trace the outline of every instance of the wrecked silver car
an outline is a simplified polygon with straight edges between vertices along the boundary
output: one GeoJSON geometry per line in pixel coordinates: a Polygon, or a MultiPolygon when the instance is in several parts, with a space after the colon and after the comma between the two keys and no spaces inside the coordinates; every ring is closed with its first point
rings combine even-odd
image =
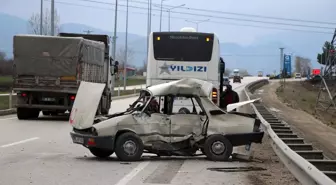
{"type": "MultiPolygon", "coordinates": [[[[116,156],[121,160],[126,161],[134,161],[139,160],[144,152],[149,153],[153,153],[159,156],[170,156],[174,155],[183,156],[195,156],[199,149],[208,159],[216,161],[223,161],[228,159],[232,153],[233,147],[237,146],[248,145],[252,143],[261,143],[264,133],[259,130],[260,120],[256,118],[256,114],[250,114],[235,112],[230,113],[222,110],[213,103],[209,98],[213,84],[197,79],[183,79],[149,87],[145,90],[141,91],[138,98],[128,109],[123,112],[101,116],[95,116],[97,107],[105,85],[86,82],[81,82],[73,108],[70,117],[69,122],[73,126],[73,130],[70,134],[74,143],[82,145],[90,150],[93,155],[103,158],[111,155],[115,152],[116,156]],[[184,99],[184,104],[179,104],[180,98],[184,99]]],[[[229,111],[239,106],[253,102],[254,100],[242,102],[228,106],[229,111]]]]}

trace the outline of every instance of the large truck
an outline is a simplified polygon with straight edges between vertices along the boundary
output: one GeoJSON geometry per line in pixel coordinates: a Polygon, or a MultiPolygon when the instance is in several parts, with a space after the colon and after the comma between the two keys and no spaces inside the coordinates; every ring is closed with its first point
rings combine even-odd
{"type": "Polygon", "coordinates": [[[109,55],[109,37],[106,35],[86,35],[89,39],[84,38],[85,35],[79,34],[63,33],[58,36],[17,35],[13,37],[14,42],[13,89],[17,94],[17,103],[16,103],[18,119],[30,119],[39,117],[40,110],[45,115],[56,115],[71,110],[81,81],[83,81],[106,84],[100,104],[96,114],[108,114],[113,90],[113,79],[115,72],[114,65],[109,55]]]}
{"type": "Polygon", "coordinates": [[[241,83],[241,77],[239,71],[239,69],[234,69],[233,72],[233,83],[237,82],[240,83],[241,83]]]}
{"type": "Polygon", "coordinates": [[[263,71],[258,71],[258,77],[263,77],[263,71]]]}

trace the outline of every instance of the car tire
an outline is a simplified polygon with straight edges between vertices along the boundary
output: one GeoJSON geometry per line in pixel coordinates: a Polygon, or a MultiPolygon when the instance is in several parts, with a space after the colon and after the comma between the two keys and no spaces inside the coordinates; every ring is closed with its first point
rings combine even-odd
{"type": "Polygon", "coordinates": [[[231,155],[233,150],[233,147],[231,143],[226,137],[222,135],[217,134],[215,135],[210,135],[206,140],[204,144],[204,153],[209,160],[216,161],[227,161],[231,155]]]}
{"type": "Polygon", "coordinates": [[[98,148],[89,148],[90,152],[95,156],[99,158],[106,158],[113,154],[114,153],[113,150],[102,149],[98,148]]]}
{"type": "Polygon", "coordinates": [[[122,161],[138,161],[140,160],[143,153],[144,146],[142,141],[139,136],[132,132],[127,132],[122,134],[117,138],[116,142],[115,149],[116,156],[122,161]],[[124,145],[125,145],[128,144],[128,148],[125,148],[124,145]]]}

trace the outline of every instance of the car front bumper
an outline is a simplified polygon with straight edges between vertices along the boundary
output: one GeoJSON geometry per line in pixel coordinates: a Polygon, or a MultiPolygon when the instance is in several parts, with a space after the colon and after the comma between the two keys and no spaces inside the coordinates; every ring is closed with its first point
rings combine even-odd
{"type": "Polygon", "coordinates": [[[114,138],[111,136],[96,136],[85,134],[78,133],[74,132],[70,132],[70,133],[73,143],[82,145],[88,148],[93,147],[97,148],[113,150],[114,148],[114,138]]]}

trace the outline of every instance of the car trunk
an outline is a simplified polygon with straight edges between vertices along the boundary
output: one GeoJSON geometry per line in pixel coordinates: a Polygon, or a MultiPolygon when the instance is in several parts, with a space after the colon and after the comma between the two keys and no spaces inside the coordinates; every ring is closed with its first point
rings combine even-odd
{"type": "Polygon", "coordinates": [[[75,129],[82,130],[92,127],[97,110],[103,91],[105,87],[105,84],[96,83],[92,83],[83,81],[80,85],[77,93],[75,101],[72,108],[69,120],[69,122],[75,129]]]}

